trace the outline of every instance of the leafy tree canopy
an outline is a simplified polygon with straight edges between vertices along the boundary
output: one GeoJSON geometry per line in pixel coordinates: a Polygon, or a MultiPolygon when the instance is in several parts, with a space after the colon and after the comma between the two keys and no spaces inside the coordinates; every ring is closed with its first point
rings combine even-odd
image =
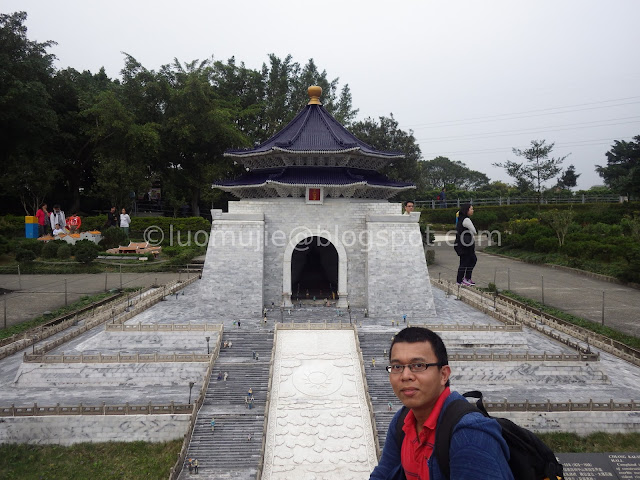
{"type": "Polygon", "coordinates": [[[463,162],[450,160],[446,157],[436,157],[435,159],[420,162],[420,177],[423,185],[429,188],[455,187],[460,189],[469,190],[475,190],[488,185],[489,179],[486,175],[480,172],[469,169],[463,162]]]}
{"type": "Polygon", "coordinates": [[[493,165],[499,167],[504,168],[509,176],[513,177],[519,190],[526,191],[531,189],[535,190],[539,200],[541,200],[543,183],[557,176],[561,170],[561,165],[568,155],[563,157],[555,158],[548,158],[555,144],[546,144],[546,140],[533,140],[530,147],[524,150],[513,148],[512,150],[515,155],[524,158],[527,162],[520,162],[508,160],[503,163],[494,163],[493,165]]]}
{"type": "Polygon", "coordinates": [[[402,152],[406,158],[397,161],[381,170],[385,174],[391,178],[406,181],[419,182],[419,170],[418,163],[422,156],[420,148],[416,141],[412,130],[406,132],[398,127],[397,121],[391,113],[389,117],[381,116],[378,121],[369,117],[362,121],[355,122],[349,129],[356,137],[378,150],[402,152]]]}
{"type": "Polygon", "coordinates": [[[636,197],[640,196],[640,135],[634,137],[632,141],[615,141],[614,144],[606,154],[607,158],[607,166],[596,166],[596,170],[603,179],[606,185],[618,193],[636,197]]]}

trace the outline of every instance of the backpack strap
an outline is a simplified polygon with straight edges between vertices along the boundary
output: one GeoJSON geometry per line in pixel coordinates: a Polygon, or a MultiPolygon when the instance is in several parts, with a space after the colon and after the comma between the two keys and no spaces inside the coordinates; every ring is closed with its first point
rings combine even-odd
{"type": "Polygon", "coordinates": [[[403,406],[397,422],[396,425],[395,434],[396,442],[401,449],[405,434],[403,430],[404,421],[406,417],[409,412],[409,407],[403,406]]]}
{"type": "MultiPolygon", "coordinates": [[[[449,479],[450,475],[450,445],[452,434],[454,428],[464,415],[474,412],[478,412],[483,413],[480,409],[463,399],[459,399],[451,402],[442,414],[436,429],[436,434],[434,450],[434,454],[444,478],[449,479]]],[[[469,394],[481,393],[479,392],[469,392],[469,394]]]]}

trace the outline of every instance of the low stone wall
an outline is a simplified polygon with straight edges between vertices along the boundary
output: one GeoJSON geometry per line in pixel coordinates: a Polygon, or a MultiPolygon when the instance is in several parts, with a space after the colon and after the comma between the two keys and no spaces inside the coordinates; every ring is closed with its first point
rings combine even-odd
{"type": "Polygon", "coordinates": [[[533,412],[491,412],[492,416],[508,418],[517,424],[538,433],[550,433],[554,432],[573,433],[583,436],[597,432],[614,433],[637,433],[640,429],[640,411],[611,411],[589,412],[587,421],[585,421],[585,413],[577,411],[571,412],[533,412]]]}
{"type": "Polygon", "coordinates": [[[54,416],[0,417],[0,443],[39,444],[52,444],[69,445],[86,442],[93,443],[115,441],[129,441],[162,442],[183,438],[189,429],[190,414],[150,415],[102,416],[88,415],[70,416],[66,415],[54,416]]]}

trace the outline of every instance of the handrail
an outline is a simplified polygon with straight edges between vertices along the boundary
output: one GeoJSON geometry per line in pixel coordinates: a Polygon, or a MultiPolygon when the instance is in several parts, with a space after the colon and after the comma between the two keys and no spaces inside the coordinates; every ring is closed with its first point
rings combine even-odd
{"type": "Polygon", "coordinates": [[[262,443],[259,458],[258,466],[256,474],[256,480],[261,480],[264,463],[264,457],[266,448],[268,425],[272,386],[275,349],[277,342],[277,333],[278,329],[277,324],[275,324],[271,355],[268,381],[266,398],[264,410],[264,415],[262,435],[262,443]]]}
{"type": "MultiPolygon", "coordinates": [[[[165,296],[181,289],[198,279],[197,276],[180,282],[176,281],[170,282],[157,292],[151,293],[143,300],[141,296],[131,309],[128,301],[110,308],[99,308],[98,314],[91,317],[85,317],[85,321],[83,325],[59,338],[44,345],[34,349],[33,354],[43,355],[47,352],[61,345],[93,328],[110,320],[116,325],[116,315],[118,323],[123,323],[143,311],[159,302],[165,296]]],[[[36,338],[21,344],[19,348],[12,349],[11,354],[24,349],[31,345],[33,345],[40,339],[36,338]]],[[[75,319],[71,319],[64,322],[75,322],[75,319]]],[[[66,328],[72,325],[66,324],[66,328]]],[[[0,359],[4,357],[0,353],[0,359]]]]}
{"type": "Polygon", "coordinates": [[[516,306],[515,309],[511,305],[507,305],[495,295],[488,296],[476,289],[462,288],[445,280],[441,280],[431,279],[431,283],[446,291],[449,296],[455,290],[457,298],[472,306],[478,310],[506,324],[523,324],[570,347],[580,353],[588,355],[592,354],[590,348],[582,345],[576,341],[566,338],[550,329],[546,329],[542,323],[542,317],[537,317],[533,314],[516,306]]]}

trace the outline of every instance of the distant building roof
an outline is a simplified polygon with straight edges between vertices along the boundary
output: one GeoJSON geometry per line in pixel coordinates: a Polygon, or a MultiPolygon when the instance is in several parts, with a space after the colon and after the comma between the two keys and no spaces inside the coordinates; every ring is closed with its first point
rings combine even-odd
{"type": "Polygon", "coordinates": [[[250,169],[291,165],[345,166],[374,169],[381,168],[394,159],[405,158],[402,152],[377,150],[356,137],[340,124],[320,103],[319,98],[322,91],[320,87],[309,87],[310,102],[292,121],[276,134],[258,146],[248,149],[227,150],[224,155],[236,159],[250,169]]]}

